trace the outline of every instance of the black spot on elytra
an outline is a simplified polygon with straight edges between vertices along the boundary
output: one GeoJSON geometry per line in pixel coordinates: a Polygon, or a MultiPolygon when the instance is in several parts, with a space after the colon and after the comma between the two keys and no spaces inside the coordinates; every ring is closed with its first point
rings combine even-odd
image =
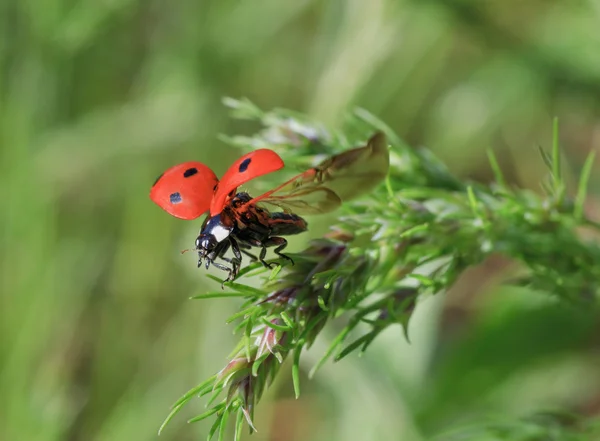
{"type": "Polygon", "coordinates": [[[157,177],[152,186],[153,188],[156,185],[163,175],[165,173],[161,174],[157,177]]]}
{"type": "Polygon", "coordinates": [[[185,179],[192,176],[198,173],[198,170],[195,168],[190,168],[186,170],[185,171],[183,175],[185,179]]]}
{"type": "Polygon", "coordinates": [[[177,204],[181,202],[182,202],[182,198],[179,192],[175,192],[175,193],[170,194],[169,199],[170,197],[170,203],[173,204],[177,204]]]}
{"type": "Polygon", "coordinates": [[[245,172],[251,162],[251,158],[247,158],[240,164],[239,168],[239,172],[245,172]]]}

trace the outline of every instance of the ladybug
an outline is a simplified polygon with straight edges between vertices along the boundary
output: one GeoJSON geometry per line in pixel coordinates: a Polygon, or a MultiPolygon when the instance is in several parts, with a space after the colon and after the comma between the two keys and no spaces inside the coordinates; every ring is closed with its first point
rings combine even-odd
{"type": "Polygon", "coordinates": [[[207,270],[211,264],[228,273],[224,283],[235,279],[239,272],[244,254],[270,268],[275,264],[265,261],[267,247],[274,247],[274,254],[293,263],[292,259],[281,252],[287,247],[287,240],[283,237],[304,232],[308,227],[306,220],[298,215],[330,212],[338,207],[342,202],[369,190],[386,176],[389,165],[389,157],[385,136],[380,131],[370,138],[366,145],[340,153],[327,159],[320,164],[296,176],[277,187],[255,198],[237,188],[253,179],[279,170],[284,167],[284,162],[277,153],[269,149],[258,149],[243,156],[233,163],[220,180],[210,168],[203,163],[191,161],[173,166],[157,178],[150,192],[150,199],[172,216],[187,220],[193,220],[208,212],[195,243],[195,249],[198,253],[198,268],[204,263],[207,270]],[[267,204],[284,210],[271,212],[266,208],[267,204]],[[258,257],[250,253],[251,248],[261,248],[258,257]],[[224,255],[231,249],[233,255],[230,259],[224,255]]]}

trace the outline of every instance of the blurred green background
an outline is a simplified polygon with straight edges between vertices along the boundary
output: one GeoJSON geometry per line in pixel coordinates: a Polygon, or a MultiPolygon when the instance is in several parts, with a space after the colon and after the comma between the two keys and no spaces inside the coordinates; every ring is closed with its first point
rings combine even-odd
{"type": "MultiPolygon", "coordinates": [[[[201,222],[186,222],[170,217],[149,201],[148,191],[157,174],[183,160],[205,161],[219,174],[241,153],[217,140],[218,133],[250,133],[251,127],[232,122],[220,102],[223,96],[246,96],[263,108],[285,107],[304,112],[334,126],[346,109],[359,104],[385,121],[413,146],[428,145],[460,176],[489,182],[486,148],[494,147],[511,182],[537,190],[545,172],[536,146],[550,147],[552,118],[559,116],[568,182],[575,183],[586,153],[600,146],[600,0],[558,1],[246,0],[6,0],[0,3],[0,180],[2,241],[0,267],[0,441],[152,441],[173,400],[223,366],[236,341],[224,319],[237,309],[237,300],[189,301],[188,297],[217,287],[195,265],[195,256],[178,252],[192,245],[201,222]]],[[[600,329],[593,318],[548,302],[549,296],[497,287],[496,280],[511,264],[498,257],[467,273],[451,292],[421,301],[410,328],[411,344],[406,343],[399,325],[382,335],[363,358],[352,356],[322,369],[313,380],[303,379],[303,396],[295,401],[287,368],[257,409],[255,440],[420,440],[491,417],[513,418],[557,406],[595,417],[600,411],[600,329]]],[[[159,438],[166,441],[204,439],[210,424],[185,425],[185,419],[205,410],[200,399],[184,409],[159,438]]],[[[336,329],[329,329],[301,361],[307,372],[323,352],[336,329]]],[[[597,214],[599,180],[593,174],[589,215],[597,214]]],[[[471,439],[503,439],[478,435],[471,439]]]]}

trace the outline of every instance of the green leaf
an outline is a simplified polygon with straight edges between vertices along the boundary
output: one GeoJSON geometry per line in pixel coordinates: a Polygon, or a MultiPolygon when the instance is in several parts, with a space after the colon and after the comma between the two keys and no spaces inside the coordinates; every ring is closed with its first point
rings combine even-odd
{"type": "MultiPolygon", "coordinates": [[[[206,395],[210,393],[219,393],[221,392],[223,388],[218,382],[219,381],[215,381],[212,386],[211,388],[206,388],[198,394],[199,398],[206,395]]],[[[207,407],[211,403],[213,399],[211,398],[207,404],[207,407]]]]}
{"type": "Polygon", "coordinates": [[[504,176],[497,160],[497,157],[492,149],[488,149],[487,152],[489,162],[495,177],[496,182],[501,188],[506,189],[508,188],[504,176]]]}
{"type": "Polygon", "coordinates": [[[311,318],[308,322],[303,325],[303,329],[297,337],[298,339],[307,341],[311,342],[310,336],[311,332],[323,324],[327,316],[327,313],[321,311],[319,315],[311,318]]]}
{"type": "Polygon", "coordinates": [[[360,346],[367,342],[370,342],[372,339],[373,330],[357,339],[343,349],[334,359],[335,363],[339,361],[355,350],[360,346]]]}
{"type": "Polygon", "coordinates": [[[214,415],[215,413],[219,412],[225,408],[225,404],[223,403],[219,403],[221,404],[216,405],[205,412],[199,415],[188,420],[188,423],[192,423],[200,421],[205,419],[210,416],[214,415]]]}
{"type": "Polygon", "coordinates": [[[470,186],[467,186],[467,191],[469,203],[474,215],[478,217],[480,217],[481,216],[480,207],[479,203],[476,197],[472,186],[468,185],[470,186]]]}
{"type": "Polygon", "coordinates": [[[271,273],[268,278],[269,281],[275,280],[275,279],[278,275],[282,269],[284,267],[280,264],[278,264],[272,269],[271,273]]]}
{"type": "Polygon", "coordinates": [[[251,263],[245,267],[240,270],[238,274],[237,279],[248,276],[253,275],[255,275],[266,272],[268,270],[259,262],[254,262],[256,263],[251,263]]]}
{"type": "MultiPolygon", "coordinates": [[[[329,309],[325,303],[325,301],[322,296],[318,296],[317,299],[318,304],[321,309],[326,312],[329,312],[329,309]]],[[[329,287],[327,286],[329,283],[329,282],[324,286],[327,288],[329,287]]]]}
{"type": "Polygon", "coordinates": [[[261,317],[261,322],[263,323],[270,328],[281,332],[286,332],[290,331],[291,328],[288,326],[279,325],[271,322],[268,318],[264,317],[261,317]]]}
{"type": "Polygon", "coordinates": [[[241,439],[243,427],[244,415],[241,406],[237,409],[236,415],[235,430],[234,437],[234,441],[240,441],[241,439]]]}
{"type": "Polygon", "coordinates": [[[253,423],[252,419],[252,415],[251,415],[249,410],[243,407],[242,408],[243,413],[248,425],[249,425],[252,433],[252,431],[256,432],[257,431],[256,428],[253,423]]]}
{"type": "MultiPolygon", "coordinates": [[[[223,385],[221,384],[216,383],[214,387],[211,392],[211,395],[208,400],[206,406],[208,407],[212,405],[219,397],[221,394],[223,390],[223,385]]],[[[222,403],[218,405],[221,406],[221,405],[225,406],[226,403],[222,403]]]]}
{"type": "Polygon", "coordinates": [[[430,227],[430,223],[426,223],[418,225],[417,225],[406,230],[400,233],[399,237],[402,238],[407,238],[413,236],[417,233],[422,232],[420,231],[425,231],[430,227]]]}
{"type": "Polygon", "coordinates": [[[309,378],[312,378],[316,372],[332,355],[339,346],[344,340],[347,336],[352,327],[348,326],[342,330],[331,343],[328,349],[325,353],[313,368],[309,372],[309,378]]]}
{"type": "Polygon", "coordinates": [[[213,437],[216,432],[220,426],[221,418],[220,414],[216,419],[208,433],[207,437],[207,441],[210,441],[213,437]]]}
{"type": "Polygon", "coordinates": [[[242,297],[247,297],[247,294],[236,292],[212,292],[210,293],[202,294],[190,297],[189,298],[190,300],[215,298],[219,298],[242,297]]]}
{"type": "Polygon", "coordinates": [[[300,357],[302,349],[303,343],[300,343],[294,351],[294,355],[292,367],[292,376],[295,398],[298,399],[300,395],[300,357]]]}
{"type": "Polygon", "coordinates": [[[241,293],[243,293],[251,296],[256,298],[257,297],[262,297],[264,294],[264,290],[260,289],[246,285],[234,282],[229,282],[227,286],[241,293]]]}
{"type": "Polygon", "coordinates": [[[388,173],[387,177],[386,175],[385,183],[386,189],[388,193],[388,197],[391,199],[395,198],[394,197],[394,191],[392,183],[391,175],[388,173]]]}
{"type": "Polygon", "coordinates": [[[185,404],[187,402],[183,402],[178,405],[174,407],[165,419],[161,425],[158,431],[158,435],[160,435],[164,429],[169,423],[172,419],[181,409],[185,404]]]}
{"type": "Polygon", "coordinates": [[[596,153],[593,149],[588,155],[585,162],[581,172],[581,175],[579,180],[577,194],[575,199],[574,208],[574,217],[580,221],[583,217],[584,209],[589,181],[595,158],[596,153]]]}
{"type": "Polygon", "coordinates": [[[243,317],[247,315],[251,315],[252,312],[256,310],[256,307],[257,306],[253,305],[249,307],[241,310],[236,313],[232,314],[230,317],[229,316],[225,322],[225,323],[229,324],[241,317],[243,317]]]}
{"type": "Polygon", "coordinates": [[[414,279],[418,281],[424,286],[432,286],[435,284],[435,280],[425,275],[414,273],[412,273],[406,276],[410,278],[414,279]]]}
{"type": "Polygon", "coordinates": [[[224,282],[223,279],[222,279],[211,274],[207,274],[206,276],[212,280],[218,283],[223,286],[229,286],[227,285],[231,282],[224,282]]]}
{"type": "Polygon", "coordinates": [[[225,435],[227,427],[227,423],[230,415],[229,409],[226,408],[223,413],[221,419],[219,426],[219,428],[218,441],[224,441],[225,439],[225,435]]]}
{"type": "Polygon", "coordinates": [[[245,331],[244,336],[244,344],[247,360],[251,361],[252,355],[251,346],[252,342],[251,338],[253,326],[251,321],[249,320],[248,320],[245,331]]]}
{"type": "Polygon", "coordinates": [[[197,394],[201,394],[204,389],[210,390],[212,389],[212,385],[216,379],[218,375],[214,375],[209,378],[195,387],[191,389],[187,392],[180,398],[174,403],[173,407],[179,406],[179,405],[188,401],[197,394]]]}
{"type": "Polygon", "coordinates": [[[286,311],[281,311],[280,314],[281,319],[284,321],[289,329],[293,330],[295,327],[294,323],[291,318],[287,313],[286,311]]]}
{"type": "Polygon", "coordinates": [[[550,171],[553,172],[554,167],[553,164],[552,159],[548,153],[540,146],[538,144],[538,150],[540,154],[542,157],[543,161],[550,171]]]}
{"type": "Polygon", "coordinates": [[[280,351],[281,348],[280,345],[275,345],[275,346],[272,350],[272,354],[277,360],[280,364],[283,364],[284,359],[282,354],[280,351]]]}
{"type": "Polygon", "coordinates": [[[239,377],[246,375],[251,372],[249,367],[245,367],[231,372],[229,374],[222,378],[219,384],[221,388],[225,388],[234,378],[239,377]]]}
{"type": "Polygon", "coordinates": [[[262,354],[256,359],[252,365],[252,376],[256,377],[258,375],[258,371],[263,362],[272,354],[267,350],[266,352],[262,354]]]}
{"type": "Polygon", "coordinates": [[[552,158],[552,173],[554,178],[555,184],[555,188],[559,189],[558,188],[562,186],[561,181],[561,173],[562,175],[561,166],[560,144],[559,141],[559,128],[558,119],[556,116],[553,121],[553,135],[552,158]]]}

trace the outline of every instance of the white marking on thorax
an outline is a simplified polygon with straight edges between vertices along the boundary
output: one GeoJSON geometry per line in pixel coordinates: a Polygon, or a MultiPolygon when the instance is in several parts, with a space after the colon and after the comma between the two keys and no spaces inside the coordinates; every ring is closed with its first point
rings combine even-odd
{"type": "Polygon", "coordinates": [[[230,234],[230,229],[228,229],[221,225],[217,224],[210,231],[217,241],[217,242],[221,242],[227,238],[230,234]]]}

